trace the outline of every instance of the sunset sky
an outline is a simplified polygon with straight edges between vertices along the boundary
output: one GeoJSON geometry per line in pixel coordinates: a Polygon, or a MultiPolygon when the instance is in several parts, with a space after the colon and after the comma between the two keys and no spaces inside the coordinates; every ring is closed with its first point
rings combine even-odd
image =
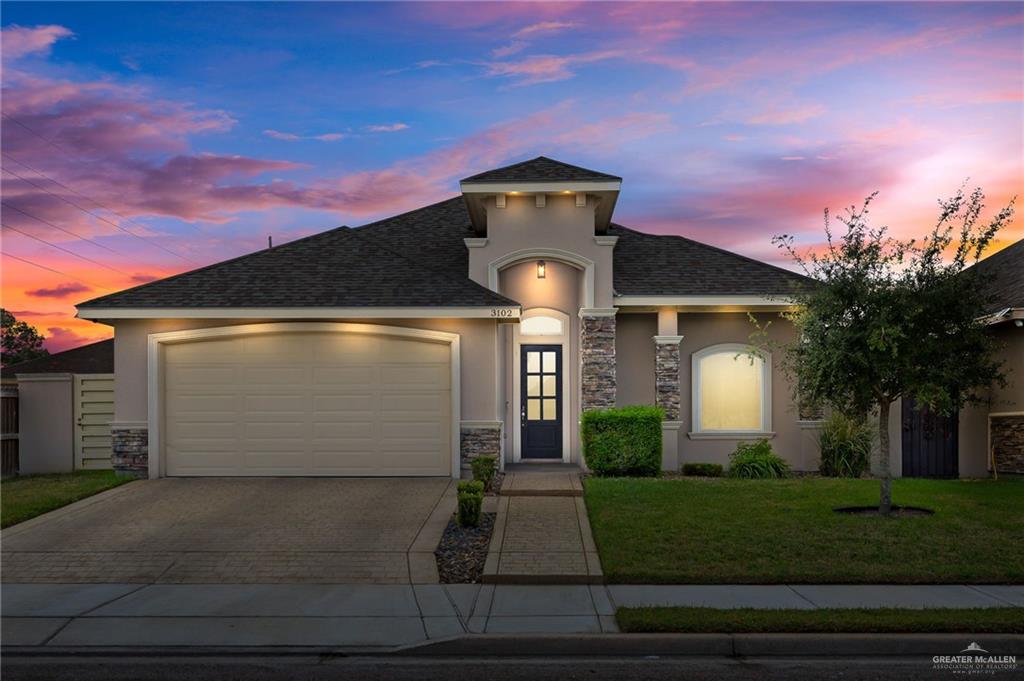
{"type": "MultiPolygon", "coordinates": [[[[263,247],[343,224],[356,225],[452,196],[465,175],[542,154],[625,178],[615,220],[632,228],[682,235],[782,264],[770,236],[788,231],[808,245],[821,241],[822,209],[847,207],[879,189],[872,216],[903,236],[924,234],[934,222],[937,198],[952,195],[964,182],[984,188],[991,213],[1024,188],[1024,50],[1024,5],[1017,3],[801,3],[245,4],[4,3],[3,8],[3,214],[2,305],[44,332],[51,352],[112,335],[109,327],[74,319],[74,303],[263,247]]],[[[1018,216],[998,246],[1023,238],[1024,221],[1018,216]]]]}

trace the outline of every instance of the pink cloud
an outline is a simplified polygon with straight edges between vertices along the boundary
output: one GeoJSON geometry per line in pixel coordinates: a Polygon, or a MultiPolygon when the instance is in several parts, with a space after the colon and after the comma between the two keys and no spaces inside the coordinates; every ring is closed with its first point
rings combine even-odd
{"type": "Polygon", "coordinates": [[[538,55],[527,57],[519,61],[488,63],[487,75],[512,78],[514,87],[566,80],[576,75],[570,67],[622,57],[625,53],[615,50],[606,50],[572,55],[538,55]]]}
{"type": "Polygon", "coordinates": [[[826,110],[824,106],[819,104],[814,104],[788,108],[778,108],[772,107],[747,119],[747,123],[753,125],[788,125],[806,122],[823,114],[826,110]]]}
{"type": "Polygon", "coordinates": [[[513,38],[522,38],[539,34],[549,34],[561,32],[576,26],[574,22],[558,21],[541,21],[543,22],[534,23],[520,29],[513,34],[513,38]]]}
{"type": "Polygon", "coordinates": [[[370,132],[381,133],[402,131],[408,129],[410,125],[400,122],[392,124],[368,125],[366,129],[370,132]]]}
{"type": "Polygon", "coordinates": [[[39,298],[65,298],[71,295],[91,291],[91,287],[78,283],[69,282],[60,284],[51,288],[42,288],[26,291],[26,295],[39,298]]]}
{"type": "Polygon", "coordinates": [[[0,43],[2,43],[2,56],[5,61],[12,61],[28,54],[43,52],[48,52],[51,46],[59,40],[73,36],[73,32],[65,27],[57,25],[44,25],[32,27],[24,27],[16,25],[12,25],[3,29],[0,33],[0,43]]]}
{"type": "Polygon", "coordinates": [[[315,135],[309,135],[305,136],[287,132],[283,132],[271,129],[263,130],[264,135],[271,138],[283,141],[294,141],[309,140],[329,142],[339,141],[348,137],[346,133],[327,133],[315,135]]]}
{"type": "Polygon", "coordinates": [[[520,52],[528,46],[528,43],[523,41],[514,41],[506,45],[492,50],[492,57],[497,58],[503,58],[520,52]]]}
{"type": "Polygon", "coordinates": [[[62,327],[49,327],[47,330],[44,346],[52,353],[60,352],[102,339],[99,339],[79,334],[72,330],[62,327]]]}

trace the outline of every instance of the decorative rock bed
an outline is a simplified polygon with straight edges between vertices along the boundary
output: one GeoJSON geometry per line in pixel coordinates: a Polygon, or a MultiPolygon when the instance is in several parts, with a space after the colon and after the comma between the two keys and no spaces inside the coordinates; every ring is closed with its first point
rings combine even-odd
{"type": "MultiPolygon", "coordinates": [[[[929,509],[917,507],[894,505],[891,506],[891,511],[888,517],[904,517],[927,516],[934,515],[934,511],[929,509]]],[[[843,507],[832,509],[837,513],[867,516],[880,516],[878,505],[875,506],[861,506],[843,507]]]]}
{"type": "Polygon", "coordinates": [[[438,571],[441,583],[479,583],[482,577],[496,515],[495,513],[482,513],[479,527],[459,527],[454,517],[450,519],[435,553],[438,571]]]}

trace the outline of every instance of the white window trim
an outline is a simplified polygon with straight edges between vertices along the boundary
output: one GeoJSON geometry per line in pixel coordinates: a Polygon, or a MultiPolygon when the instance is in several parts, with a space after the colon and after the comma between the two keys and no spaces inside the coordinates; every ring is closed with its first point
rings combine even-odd
{"type": "Polygon", "coordinates": [[[560,346],[562,357],[562,461],[568,464],[571,460],[570,418],[571,412],[570,396],[571,376],[568,367],[569,338],[571,326],[569,316],[558,310],[547,308],[533,308],[523,312],[524,319],[533,316],[550,316],[559,318],[563,325],[563,334],[559,336],[524,336],[520,334],[518,324],[513,327],[512,357],[513,361],[512,383],[513,395],[511,402],[513,406],[511,415],[513,432],[512,433],[513,454],[512,458],[514,463],[522,461],[521,444],[521,345],[543,344],[560,346]]]}
{"type": "Polygon", "coordinates": [[[760,428],[745,430],[701,430],[701,386],[700,363],[703,358],[720,353],[749,354],[751,346],[740,343],[724,343],[706,347],[692,354],[691,359],[691,379],[692,431],[688,436],[692,439],[731,439],[735,437],[746,437],[757,436],[769,438],[775,436],[771,429],[771,380],[772,368],[771,353],[757,349],[756,354],[763,359],[762,379],[761,420],[760,428]]]}
{"type": "Polygon", "coordinates": [[[149,334],[147,359],[149,460],[148,467],[149,478],[164,477],[165,465],[161,442],[163,403],[163,345],[207,339],[275,333],[325,332],[330,333],[350,333],[412,338],[450,345],[451,381],[451,414],[450,418],[451,460],[451,477],[458,480],[461,475],[461,426],[460,334],[432,330],[357,323],[304,322],[277,322],[194,329],[149,334]]]}

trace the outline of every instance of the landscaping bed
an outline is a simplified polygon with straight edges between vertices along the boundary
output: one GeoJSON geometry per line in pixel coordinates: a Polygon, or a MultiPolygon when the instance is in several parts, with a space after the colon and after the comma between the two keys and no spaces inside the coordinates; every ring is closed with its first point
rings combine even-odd
{"type": "Polygon", "coordinates": [[[730,609],[666,607],[662,608],[619,608],[616,617],[619,628],[626,633],[960,633],[979,634],[983,633],[1024,634],[1024,608],[922,609],[829,609],[807,610],[783,609],[730,609]]]}
{"type": "Polygon", "coordinates": [[[605,576],[611,583],[1024,583],[1024,485],[1021,481],[897,479],[893,485],[895,503],[931,509],[934,515],[890,517],[835,513],[834,508],[877,504],[878,481],[858,479],[812,478],[772,480],[587,478],[584,496],[605,576]]]}
{"type": "Polygon", "coordinates": [[[129,477],[117,476],[113,470],[98,470],[69,473],[20,476],[0,482],[0,527],[8,527],[133,480],[129,477]]]}
{"type": "Polygon", "coordinates": [[[478,527],[459,527],[453,515],[444,532],[435,554],[441,583],[480,583],[482,576],[496,516],[496,513],[482,513],[478,527]]]}

